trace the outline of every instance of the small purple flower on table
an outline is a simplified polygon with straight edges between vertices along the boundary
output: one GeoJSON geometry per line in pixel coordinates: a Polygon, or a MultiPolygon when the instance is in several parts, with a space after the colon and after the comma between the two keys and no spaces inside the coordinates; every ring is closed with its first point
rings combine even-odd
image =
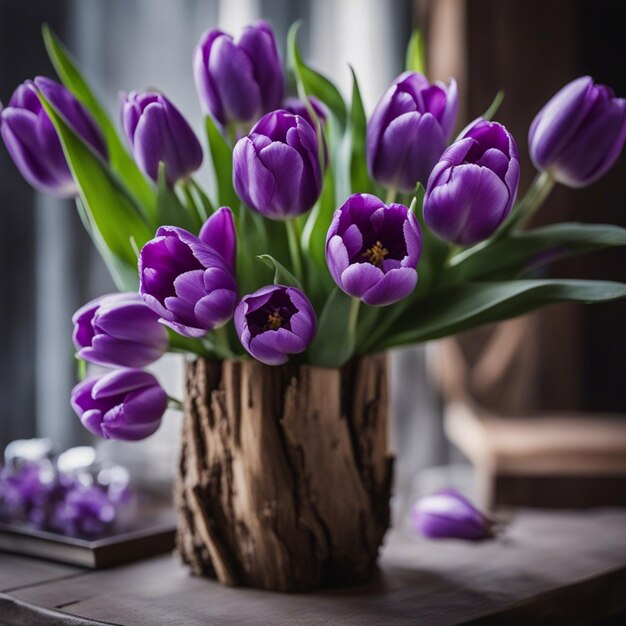
{"type": "Polygon", "coordinates": [[[603,176],[613,165],[622,151],[626,137],[626,99],[617,97],[611,88],[594,83],[591,77],[587,76],[577,79],[564,86],[541,110],[534,119],[529,132],[530,155],[537,169],[547,171],[560,183],[575,188],[587,186],[603,176]]]}
{"type": "Polygon", "coordinates": [[[368,123],[366,146],[368,166],[372,177],[381,185],[408,193],[414,190],[418,182],[425,184],[433,168],[444,150],[456,123],[458,107],[457,83],[452,79],[448,87],[442,83],[431,83],[419,72],[405,72],[396,79],[378,103],[368,123]]]}
{"type": "Polygon", "coordinates": [[[60,197],[67,198],[77,196],[78,189],[66,161],[60,141],[51,120],[43,108],[38,96],[38,89],[59,112],[74,132],[105,160],[107,156],[107,149],[103,138],[95,123],[87,111],[65,87],[45,77],[37,77],[34,82],[26,81],[15,90],[7,106],[0,112],[0,132],[7,148],[17,167],[26,180],[36,189],[60,197]]]}
{"type": "Polygon", "coordinates": [[[132,441],[144,439],[154,433],[159,427],[168,402],[166,393],[152,374],[136,369],[119,369],[103,376],[86,379],[75,386],[72,392],[71,402],[84,427],[92,433],[102,438],[132,441]]]}
{"type": "Polygon", "coordinates": [[[350,296],[362,299],[367,305],[380,306],[388,305],[407,297],[416,286],[418,278],[416,268],[421,254],[422,242],[421,230],[415,215],[406,206],[399,204],[385,205],[378,197],[368,194],[353,194],[335,213],[326,239],[326,259],[331,275],[339,287],[350,296]]]}
{"type": "Polygon", "coordinates": [[[460,138],[445,151],[431,174],[426,190],[423,209],[424,220],[431,230],[441,238],[458,245],[467,246],[477,243],[491,236],[508,216],[516,196],[520,174],[518,148],[512,136],[501,124],[480,119],[470,125],[460,138]]]}
{"type": "Polygon", "coordinates": [[[140,93],[134,91],[122,96],[121,114],[123,127],[136,161],[140,167],[153,181],[157,182],[160,161],[164,163],[166,179],[169,185],[173,185],[178,181],[188,177],[200,167],[203,159],[202,148],[193,130],[181,113],[166,97],[159,93],[153,92],[140,93]]]}
{"type": "Polygon", "coordinates": [[[413,505],[410,513],[411,521],[414,529],[429,538],[455,538],[469,540],[480,540],[493,537],[493,521],[474,507],[467,499],[454,490],[442,490],[434,494],[422,498],[413,505]]]}
{"type": "Polygon", "coordinates": [[[284,93],[284,75],[273,31],[267,22],[261,20],[245,28],[236,39],[220,30],[211,30],[204,33],[194,52],[193,68],[196,87],[204,110],[212,115],[222,125],[233,123],[249,127],[264,113],[279,108],[284,93]]]}
{"type": "Polygon", "coordinates": [[[234,275],[235,251],[235,234],[230,209],[223,208],[211,217],[203,227],[198,238],[180,227],[164,226],[158,229],[156,237],[147,243],[141,251],[139,261],[140,293],[147,305],[160,316],[160,321],[182,335],[189,337],[201,337],[211,330],[222,326],[231,319],[238,299],[238,290],[234,275]]]}
{"type": "Polygon", "coordinates": [[[167,329],[159,321],[159,316],[149,308],[138,293],[132,292],[106,295],[87,303],[76,312],[72,319],[74,326],[73,340],[78,352],[78,357],[89,362],[107,366],[144,367],[157,360],[166,352],[169,344],[167,329]]]}
{"type": "Polygon", "coordinates": [[[58,503],[52,512],[50,524],[52,530],[71,537],[94,538],[101,537],[112,529],[117,517],[116,507],[107,494],[101,487],[94,485],[83,485],[76,482],[68,491],[63,500],[58,503]]]}
{"type": "Polygon", "coordinates": [[[315,336],[317,327],[317,319],[312,306],[305,294],[297,288],[277,285],[264,287],[252,294],[243,297],[236,310],[234,320],[236,330],[243,346],[254,358],[268,365],[279,365],[287,362],[289,355],[304,352],[315,336]]]}
{"type": "Polygon", "coordinates": [[[322,186],[322,173],[316,131],[303,117],[280,110],[265,115],[253,128],[250,134],[237,142],[233,154],[233,181],[236,192],[247,205],[270,219],[282,220],[296,217],[311,209],[319,197],[322,186]]]}

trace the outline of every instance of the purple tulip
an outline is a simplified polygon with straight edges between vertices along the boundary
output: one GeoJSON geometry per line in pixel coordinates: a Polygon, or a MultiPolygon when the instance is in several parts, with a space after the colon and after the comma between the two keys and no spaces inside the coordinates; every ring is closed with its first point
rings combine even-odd
{"type": "Polygon", "coordinates": [[[469,540],[480,540],[493,537],[493,521],[479,511],[465,498],[455,490],[442,490],[432,495],[424,497],[417,501],[411,509],[411,520],[414,528],[424,536],[430,538],[455,538],[469,540]]]}
{"type": "Polygon", "coordinates": [[[406,206],[399,204],[385,205],[378,197],[368,194],[353,194],[335,213],[326,238],[326,259],[331,275],[339,287],[349,295],[362,299],[367,305],[382,306],[397,302],[411,293],[417,284],[417,265],[421,254],[422,242],[421,230],[415,215],[406,206]]]}
{"type": "Polygon", "coordinates": [[[368,165],[372,177],[383,186],[406,192],[412,192],[418,182],[425,183],[443,151],[455,127],[458,109],[457,83],[452,79],[449,86],[442,83],[430,84],[422,74],[415,72],[405,72],[396,79],[378,103],[368,123],[366,148],[368,165]]]}
{"type": "Polygon", "coordinates": [[[287,362],[289,354],[297,354],[303,352],[311,342],[316,334],[317,320],[312,306],[305,294],[296,287],[277,286],[265,286],[252,294],[243,297],[236,310],[234,320],[236,330],[243,346],[254,358],[268,365],[279,365],[287,362]]]}
{"type": "Polygon", "coordinates": [[[140,93],[134,91],[122,96],[121,110],[122,124],[136,161],[142,170],[154,181],[158,180],[159,163],[164,162],[167,184],[173,185],[179,180],[187,177],[200,167],[203,159],[202,148],[192,128],[177,108],[164,95],[154,92],[140,93]]]}
{"type": "Polygon", "coordinates": [[[102,135],[88,112],[65,87],[45,77],[37,77],[34,82],[26,81],[15,90],[7,107],[0,112],[0,132],[7,148],[17,167],[25,178],[33,187],[56,196],[65,198],[77,196],[78,189],[65,158],[61,144],[53,124],[43,108],[38,96],[38,89],[63,117],[66,123],[103,159],[107,159],[107,150],[102,135]]]}
{"type": "Polygon", "coordinates": [[[139,261],[140,293],[147,305],[160,316],[160,321],[182,335],[190,337],[201,337],[211,330],[220,327],[231,319],[237,302],[238,295],[234,272],[235,238],[230,209],[222,209],[212,216],[202,229],[200,238],[179,227],[165,226],[158,229],[156,237],[147,243],[141,251],[139,261]],[[222,233],[222,242],[217,244],[218,233],[222,233]]]}
{"type": "Polygon", "coordinates": [[[84,427],[92,433],[103,438],[130,441],[141,440],[153,434],[159,427],[168,402],[166,393],[152,374],[136,369],[119,369],[103,376],[86,379],[75,386],[72,392],[71,403],[74,410],[79,417],[84,427]]]}
{"type": "Polygon", "coordinates": [[[287,219],[296,217],[312,208],[320,195],[322,184],[322,171],[320,164],[316,131],[303,117],[280,110],[266,115],[255,125],[250,134],[237,142],[233,154],[233,180],[236,192],[246,204],[270,219],[287,219]]]}
{"type": "Polygon", "coordinates": [[[139,294],[134,292],[106,295],[91,301],[79,309],[72,318],[74,325],[73,339],[80,358],[90,362],[106,366],[143,367],[159,359],[167,350],[169,343],[167,330],[159,321],[158,315],[147,306],[139,294]]]}
{"type": "Polygon", "coordinates": [[[605,174],[613,165],[621,153],[626,137],[626,99],[616,97],[612,89],[606,86],[594,84],[591,77],[585,76],[572,81],[554,95],[536,116],[529,130],[529,146],[531,158],[537,169],[549,171],[555,180],[567,186],[577,188],[589,185],[605,174]]]}
{"type": "Polygon", "coordinates": [[[519,158],[517,146],[511,134],[500,124],[479,119],[470,125],[460,138],[445,151],[432,173],[427,185],[423,208],[424,220],[431,230],[443,239],[464,246],[471,245],[490,237],[507,217],[515,200],[519,181],[519,158]]]}
{"type": "MultiPolygon", "coordinates": [[[[294,115],[298,115],[303,118],[315,129],[315,123],[310,114],[309,110],[306,105],[304,100],[299,98],[291,97],[285,100],[282,107],[284,110],[294,115]]],[[[324,106],[317,98],[310,96],[308,99],[311,106],[322,126],[325,126],[327,119],[327,112],[324,106]]]]}
{"type": "Polygon", "coordinates": [[[283,71],[273,31],[267,22],[261,20],[245,28],[236,39],[219,30],[206,31],[195,50],[193,64],[195,83],[203,108],[223,125],[233,123],[250,126],[263,114],[279,107],[283,97],[284,85],[283,71]]]}

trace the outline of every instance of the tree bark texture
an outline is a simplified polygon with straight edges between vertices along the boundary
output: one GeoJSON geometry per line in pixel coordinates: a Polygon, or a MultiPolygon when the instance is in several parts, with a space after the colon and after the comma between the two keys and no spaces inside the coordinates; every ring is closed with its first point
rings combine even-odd
{"type": "Polygon", "coordinates": [[[320,587],[352,584],[368,580],[375,571],[378,551],[389,523],[389,505],[393,460],[388,451],[388,400],[386,355],[363,356],[341,370],[289,364],[273,368],[251,360],[215,362],[199,359],[186,365],[186,394],[181,457],[176,492],[179,514],[178,553],[195,574],[216,577],[221,583],[284,591],[304,591],[320,587]]]}

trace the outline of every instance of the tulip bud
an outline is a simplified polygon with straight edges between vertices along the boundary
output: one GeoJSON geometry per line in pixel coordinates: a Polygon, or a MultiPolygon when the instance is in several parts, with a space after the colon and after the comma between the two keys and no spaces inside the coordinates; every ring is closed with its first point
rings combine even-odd
{"type": "Polygon", "coordinates": [[[187,177],[200,167],[203,159],[202,148],[192,128],[177,108],[163,95],[153,92],[140,93],[134,91],[122,96],[121,114],[123,127],[136,161],[141,169],[154,181],[158,180],[159,163],[163,162],[165,166],[165,173],[168,184],[173,185],[179,180],[187,177]]]}
{"type": "Polygon", "coordinates": [[[531,158],[537,169],[547,171],[560,183],[575,188],[587,186],[603,176],[613,165],[621,153],[626,137],[626,99],[615,97],[613,90],[606,86],[594,84],[591,77],[586,76],[576,79],[565,86],[551,98],[534,119],[529,132],[529,146],[531,158]]]}
{"type": "MultiPolygon", "coordinates": [[[[231,319],[237,300],[237,286],[233,272],[234,252],[225,241],[223,251],[226,255],[227,261],[220,254],[220,248],[216,249],[182,228],[164,226],[158,229],[156,237],[147,243],[141,251],[139,259],[140,293],[147,305],[160,316],[160,321],[182,335],[190,337],[201,337],[214,328],[218,328],[231,319]]],[[[205,240],[212,240],[212,228],[204,226],[202,235],[205,240]]],[[[222,212],[212,224],[221,228],[225,221],[222,212]]]]}
{"type": "Polygon", "coordinates": [[[456,82],[451,79],[449,87],[442,83],[430,84],[424,76],[417,72],[405,72],[396,79],[378,103],[368,123],[366,149],[368,165],[372,177],[381,185],[407,193],[413,191],[418,182],[425,184],[432,170],[443,151],[454,129],[458,110],[458,98],[456,82]]]}
{"type": "Polygon", "coordinates": [[[167,395],[153,375],[138,369],[119,369],[103,376],[86,379],[74,387],[71,398],[72,407],[80,419],[84,427],[92,433],[103,438],[130,441],[141,440],[153,434],[159,428],[162,417],[167,407],[167,395]]]}
{"type": "Polygon", "coordinates": [[[7,107],[0,112],[0,132],[7,148],[17,167],[28,182],[37,189],[59,197],[67,198],[77,196],[78,189],[66,161],[60,141],[51,120],[43,108],[37,93],[39,89],[47,100],[56,108],[73,131],[104,159],[108,158],[104,140],[94,121],[86,110],[65,87],[47,78],[37,77],[34,82],[26,81],[15,90],[7,107]]]}
{"type": "Polygon", "coordinates": [[[311,342],[316,334],[317,320],[312,306],[305,294],[297,288],[282,286],[266,286],[252,294],[243,297],[235,312],[234,323],[242,345],[254,358],[268,365],[279,365],[287,362],[289,354],[297,354],[303,352],[311,342]]]}
{"type": "Polygon", "coordinates": [[[312,208],[320,195],[322,184],[322,171],[320,165],[317,136],[312,126],[301,117],[279,110],[266,115],[255,125],[250,134],[237,142],[233,154],[233,180],[235,189],[240,198],[249,206],[270,219],[287,219],[296,217],[312,208]]]}
{"type": "Polygon", "coordinates": [[[385,205],[378,197],[368,194],[353,194],[335,213],[326,238],[326,260],[332,277],[342,290],[353,297],[360,298],[368,305],[383,306],[399,301],[411,293],[417,284],[417,266],[421,253],[422,239],[420,226],[414,214],[406,206],[399,204],[385,205]]]}
{"type": "Polygon", "coordinates": [[[90,362],[106,366],[144,367],[160,358],[167,349],[169,344],[167,330],[158,320],[158,315],[151,310],[138,293],[122,293],[103,296],[88,303],[76,312],[72,319],[74,326],[73,340],[80,358],[90,362]]]}
{"type": "Polygon", "coordinates": [[[283,96],[284,84],[283,71],[273,31],[267,22],[261,21],[246,27],[236,39],[218,30],[207,31],[202,37],[194,53],[193,69],[196,86],[203,108],[223,125],[231,123],[250,126],[264,113],[279,108],[283,96]]]}
{"type": "Polygon", "coordinates": [[[464,246],[471,245],[490,237],[508,216],[516,196],[519,180],[519,156],[515,141],[510,133],[500,124],[480,119],[470,125],[461,137],[444,152],[429,179],[424,200],[423,213],[425,222],[431,230],[443,239],[464,246]]]}
{"type": "Polygon", "coordinates": [[[453,490],[442,490],[432,495],[424,497],[417,501],[411,510],[411,521],[416,531],[429,538],[455,538],[469,540],[480,540],[493,537],[493,521],[479,511],[466,499],[460,494],[453,490]]]}

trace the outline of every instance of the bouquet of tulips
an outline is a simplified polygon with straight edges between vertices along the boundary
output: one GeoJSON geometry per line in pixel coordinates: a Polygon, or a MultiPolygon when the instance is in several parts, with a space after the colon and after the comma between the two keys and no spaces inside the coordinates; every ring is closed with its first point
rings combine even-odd
{"type": "Polygon", "coordinates": [[[617,160],[626,138],[626,101],[586,76],[562,88],[533,119],[528,137],[531,156],[539,173],[531,187],[517,201],[520,170],[517,143],[505,127],[493,120],[502,96],[456,136],[458,102],[456,81],[430,83],[424,74],[422,42],[417,32],[409,43],[406,70],[389,87],[368,119],[354,74],[351,99],[347,101],[332,82],[304,63],[297,46],[297,23],[288,35],[288,82],[271,27],[262,21],[245,28],[236,38],[215,29],[204,34],[193,55],[193,73],[205,116],[206,150],[174,103],[160,92],[131,92],[121,98],[121,122],[124,140],[58,39],[44,27],[44,42],[62,83],[40,77],[19,86],[1,114],[1,135],[20,172],[36,188],[63,197],[74,197],[84,224],[122,292],[92,301],[76,312],[74,337],[79,359],[121,369],[78,383],[71,400],[85,427],[100,436],[134,441],[156,431],[169,399],[154,376],[142,369],[169,350],[221,359],[251,357],[274,367],[292,359],[335,369],[360,355],[439,338],[482,324],[509,318],[557,301],[604,301],[626,296],[626,283],[536,278],[539,268],[566,256],[626,243],[626,230],[615,226],[566,223],[528,230],[527,224],[557,182],[572,187],[585,187],[603,175],[617,160]],[[209,186],[196,175],[205,156],[210,158],[209,186]],[[293,97],[285,97],[286,81],[293,87],[293,97]]]}

